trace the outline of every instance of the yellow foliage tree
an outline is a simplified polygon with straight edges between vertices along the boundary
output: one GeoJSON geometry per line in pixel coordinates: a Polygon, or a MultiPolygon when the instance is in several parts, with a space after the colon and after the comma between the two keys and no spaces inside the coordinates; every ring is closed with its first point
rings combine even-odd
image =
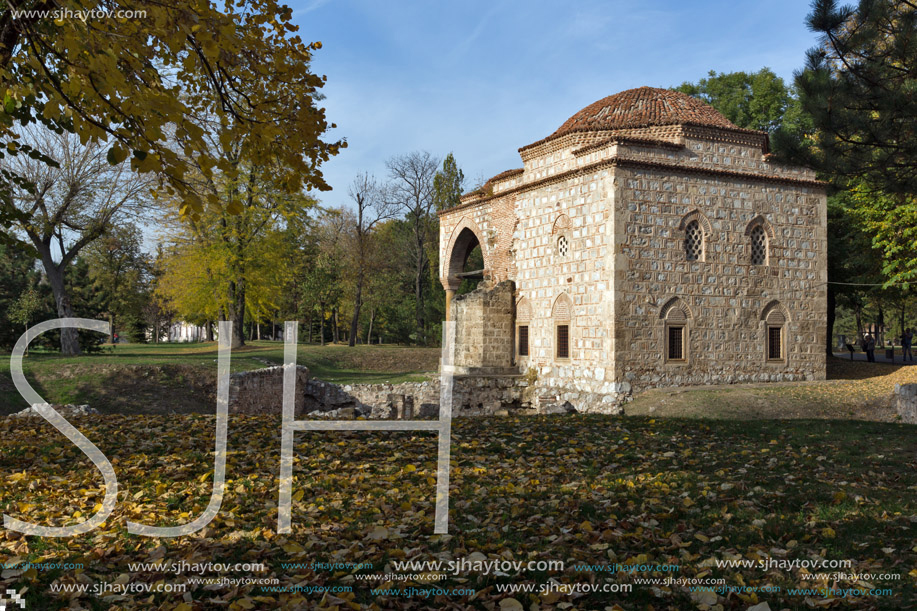
{"type": "MultiPolygon", "coordinates": [[[[200,0],[137,3],[130,0],[8,0],[0,14],[0,152],[42,156],[21,142],[18,127],[37,120],[52,129],[76,132],[82,141],[107,142],[109,162],[117,163],[129,158],[133,170],[164,176],[163,192],[183,201],[183,212],[201,213],[205,205],[219,203],[213,194],[195,190],[188,180],[192,174],[233,176],[239,167],[215,152],[209,130],[198,118],[219,121],[221,143],[233,143],[247,159],[275,159],[276,182],[287,192],[329,189],[318,168],[346,142],[325,143],[321,139],[328,126],[323,109],[315,105],[326,77],[310,73],[310,59],[321,43],[307,43],[294,33],[299,29],[291,23],[292,10],[274,0],[246,0],[222,3],[200,0]],[[171,145],[177,140],[182,142],[180,150],[171,145]]],[[[23,215],[0,196],[0,222],[23,215]]],[[[23,183],[18,176],[5,170],[0,173],[0,186],[23,183]]]]}

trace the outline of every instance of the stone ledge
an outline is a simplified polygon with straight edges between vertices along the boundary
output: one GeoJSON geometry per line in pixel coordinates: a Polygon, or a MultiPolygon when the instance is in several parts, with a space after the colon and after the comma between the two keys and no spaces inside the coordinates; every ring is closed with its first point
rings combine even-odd
{"type": "Polygon", "coordinates": [[[895,384],[894,394],[897,396],[896,409],[903,422],[910,424],[917,424],[917,384],[895,384]]]}

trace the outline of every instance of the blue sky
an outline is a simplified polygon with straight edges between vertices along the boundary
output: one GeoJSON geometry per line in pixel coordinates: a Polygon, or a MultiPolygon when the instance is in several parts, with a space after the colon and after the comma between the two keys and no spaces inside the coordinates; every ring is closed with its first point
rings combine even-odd
{"type": "Polygon", "coordinates": [[[330,120],[339,126],[329,136],[348,139],[349,147],[323,167],[325,176],[334,191],[319,196],[326,205],[347,204],[347,186],[357,172],[366,171],[385,177],[385,160],[391,155],[424,149],[441,157],[452,150],[468,181],[522,165],[516,149],[548,135],[577,110],[607,95],[642,85],[669,87],[704,77],[708,71],[753,71],[768,66],[788,81],[804,61],[804,52],[816,42],[803,23],[810,4],[803,0],[733,1],[611,0],[526,1],[430,0],[301,0],[290,3],[304,41],[320,40],[324,47],[315,56],[313,70],[328,77],[323,104],[330,120]]]}

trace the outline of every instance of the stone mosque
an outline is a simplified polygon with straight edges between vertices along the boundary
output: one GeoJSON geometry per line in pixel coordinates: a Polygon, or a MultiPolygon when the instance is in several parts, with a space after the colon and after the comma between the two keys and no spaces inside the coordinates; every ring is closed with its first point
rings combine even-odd
{"type": "Polygon", "coordinates": [[[739,128],[702,101],[675,91],[643,87],[608,96],[574,114],[549,136],[519,149],[522,167],[500,173],[440,214],[440,279],[447,292],[447,317],[456,323],[455,373],[460,376],[527,378],[547,401],[568,401],[580,411],[614,412],[633,392],[665,386],[825,379],[826,355],[827,212],[825,187],[810,169],[782,164],[770,158],[767,133],[739,128]],[[483,270],[465,270],[470,253],[478,246],[483,256],[483,270]],[[482,278],[475,291],[456,293],[465,278],[482,278]]]}

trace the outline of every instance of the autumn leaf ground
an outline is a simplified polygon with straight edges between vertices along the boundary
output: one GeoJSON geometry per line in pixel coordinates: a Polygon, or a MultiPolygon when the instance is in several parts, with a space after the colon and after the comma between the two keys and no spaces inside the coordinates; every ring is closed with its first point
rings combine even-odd
{"type": "MultiPolygon", "coordinates": [[[[28,538],[4,531],[0,554],[5,562],[82,562],[84,570],[3,571],[0,589],[24,590],[28,609],[270,609],[274,608],[487,609],[744,609],[765,600],[771,608],[917,609],[917,428],[903,424],[820,420],[699,420],[594,416],[459,419],[453,427],[449,536],[433,536],[433,480],[436,468],[436,435],[424,433],[303,433],[297,434],[292,535],[276,535],[280,423],[272,417],[232,417],[229,430],[228,490],[219,516],[202,533],[170,540],[127,535],[126,520],[169,526],[192,519],[205,508],[212,485],[213,416],[110,416],[77,421],[77,425],[113,461],[120,483],[118,508],[101,530],[71,539],[28,538]],[[256,575],[225,573],[210,577],[272,577],[300,592],[266,592],[258,586],[191,588],[186,600],[178,593],[126,597],[54,594],[52,583],[179,583],[196,575],[129,570],[128,562],[173,562],[265,562],[268,571],[256,575]],[[384,581],[363,581],[354,574],[389,573],[393,560],[461,559],[477,552],[491,559],[563,560],[566,570],[487,575],[467,572],[439,581],[395,583],[392,588],[470,588],[474,596],[405,597],[370,593],[384,581]],[[853,588],[853,582],[814,583],[800,569],[716,568],[713,560],[747,558],[852,560],[851,573],[900,574],[901,580],[880,580],[870,586],[891,589],[890,596],[791,596],[788,587],[853,588]],[[499,594],[499,584],[542,584],[552,579],[562,583],[618,583],[634,585],[630,593],[580,595],[499,594]],[[767,594],[692,595],[684,586],[636,584],[638,577],[724,578],[729,586],[782,588],[767,594]],[[678,573],[578,571],[575,565],[678,564],[678,573]],[[373,567],[354,570],[288,569],[282,563],[369,563],[373,567]],[[350,592],[308,593],[306,587],[351,587],[350,592]]],[[[7,419],[0,422],[0,508],[8,515],[42,524],[63,525],[82,521],[102,499],[101,478],[84,456],[43,421],[7,419]]]]}

